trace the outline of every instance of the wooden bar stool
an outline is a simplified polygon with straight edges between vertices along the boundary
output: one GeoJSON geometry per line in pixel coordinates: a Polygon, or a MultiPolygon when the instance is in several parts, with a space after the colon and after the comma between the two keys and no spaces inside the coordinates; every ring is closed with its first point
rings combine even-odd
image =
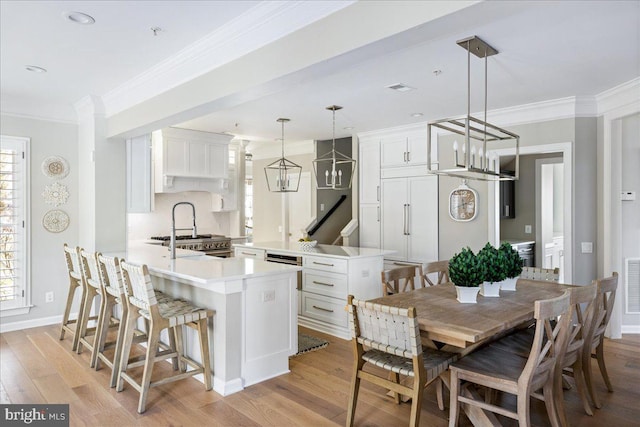
{"type": "Polygon", "coordinates": [[[73,334],[72,350],[75,352],[78,346],[79,334],[78,322],[83,311],[84,293],[85,287],[83,284],[84,279],[81,268],[80,257],[80,247],[71,247],[65,243],[64,246],[64,253],[68,273],[69,283],[68,295],[61,326],[60,340],[63,340],[66,332],[73,334]],[[77,291],[80,291],[80,303],[78,313],[76,319],[70,319],[70,315],[74,299],[77,291]]]}
{"type": "MultiPolygon", "coordinates": [[[[95,341],[92,354],[92,365],[98,371],[101,361],[112,370],[110,382],[112,388],[116,386],[122,352],[122,348],[125,326],[125,321],[129,306],[126,302],[126,295],[118,258],[98,254],[97,258],[101,283],[104,297],[101,301],[101,307],[99,316],[95,341]],[[114,318],[110,316],[116,307],[120,307],[121,313],[116,341],[107,342],[107,337],[110,321],[114,318]],[[109,358],[104,351],[115,346],[113,357],[109,358]]],[[[133,343],[146,342],[147,336],[145,332],[136,329],[133,343]]],[[[156,291],[156,298],[160,304],[172,299],[159,291],[156,291]]],[[[162,347],[166,349],[170,347],[166,346],[162,347]]]]}
{"type": "MultiPolygon", "coordinates": [[[[83,285],[85,289],[83,293],[83,309],[80,315],[78,323],[78,343],[76,353],[80,354],[85,346],[90,352],[93,352],[96,336],[97,327],[88,327],[89,320],[99,320],[99,315],[94,316],[90,316],[91,311],[95,298],[99,297],[102,301],[102,288],[98,271],[97,258],[97,254],[93,252],[88,252],[81,248],[80,253],[81,266],[83,274],[83,285]]],[[[93,367],[93,357],[90,362],[90,366],[93,367]]]]}
{"type": "Polygon", "coordinates": [[[207,321],[213,315],[213,311],[195,307],[183,301],[173,301],[159,304],[146,265],[137,265],[122,261],[121,266],[129,308],[127,314],[117,386],[117,391],[122,391],[125,380],[140,393],[138,412],[143,413],[146,409],[146,402],[149,388],[171,382],[187,378],[202,373],[204,377],[205,389],[210,391],[212,387],[211,380],[210,355],[207,321]],[[159,351],[160,332],[165,329],[181,330],[182,324],[198,330],[200,342],[202,363],[199,363],[183,354],[182,343],[178,342],[174,349],[159,351]],[[136,323],[139,316],[149,320],[148,340],[144,360],[140,361],[129,358],[136,323]],[[172,358],[179,360],[179,372],[171,376],[151,382],[151,378],[155,362],[172,358]],[[130,368],[144,366],[142,379],[139,383],[126,371],[130,368]],[[193,370],[186,371],[184,364],[189,365],[193,370]]]}

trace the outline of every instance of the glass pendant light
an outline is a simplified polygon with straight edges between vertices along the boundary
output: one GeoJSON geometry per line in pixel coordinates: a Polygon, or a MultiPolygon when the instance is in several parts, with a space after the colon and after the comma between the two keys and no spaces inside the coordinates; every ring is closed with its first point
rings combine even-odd
{"type": "Polygon", "coordinates": [[[299,185],[302,167],[284,157],[284,124],[291,120],[287,118],[279,118],[276,120],[282,124],[282,136],[281,140],[282,152],[282,157],[274,162],[265,167],[265,174],[269,191],[274,192],[297,192],[299,185]]]}
{"type": "Polygon", "coordinates": [[[335,150],[335,112],[343,108],[341,106],[333,105],[325,108],[333,112],[333,127],[332,150],[312,161],[316,178],[317,188],[322,189],[342,190],[351,188],[353,175],[355,171],[356,161],[353,159],[335,150]]]}

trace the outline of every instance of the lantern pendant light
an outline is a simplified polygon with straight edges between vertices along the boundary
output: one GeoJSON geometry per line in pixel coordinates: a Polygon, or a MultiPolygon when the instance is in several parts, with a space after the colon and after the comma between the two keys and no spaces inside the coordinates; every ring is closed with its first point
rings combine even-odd
{"type": "Polygon", "coordinates": [[[333,127],[332,150],[312,161],[316,178],[317,189],[343,190],[351,188],[353,176],[355,172],[356,161],[348,156],[341,153],[335,149],[335,112],[343,108],[341,106],[333,105],[325,108],[333,112],[333,127]]]}
{"type": "Polygon", "coordinates": [[[299,185],[302,167],[284,157],[284,124],[291,120],[287,118],[278,118],[277,121],[281,123],[282,131],[281,145],[282,149],[282,157],[274,162],[265,167],[265,175],[267,182],[268,188],[270,192],[297,192],[299,185]]]}

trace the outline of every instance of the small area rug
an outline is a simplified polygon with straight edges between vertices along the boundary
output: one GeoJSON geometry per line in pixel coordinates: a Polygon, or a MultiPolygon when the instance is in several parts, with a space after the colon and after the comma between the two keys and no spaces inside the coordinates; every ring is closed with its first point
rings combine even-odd
{"type": "Polygon", "coordinates": [[[327,341],[319,338],[300,333],[298,335],[298,351],[295,356],[302,354],[310,352],[321,349],[327,347],[328,343],[327,341]]]}

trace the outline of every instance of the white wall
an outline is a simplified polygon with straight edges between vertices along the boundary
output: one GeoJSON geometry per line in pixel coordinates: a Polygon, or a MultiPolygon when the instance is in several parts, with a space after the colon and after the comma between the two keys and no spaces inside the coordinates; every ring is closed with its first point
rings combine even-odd
{"type": "MultiPolygon", "coordinates": [[[[621,206],[622,240],[622,261],[624,267],[624,259],[631,257],[640,257],[640,197],[640,170],[639,166],[640,162],[640,114],[635,114],[622,120],[622,133],[621,186],[623,191],[636,191],[636,201],[623,201],[621,206]]],[[[622,326],[640,327],[640,314],[625,314],[627,304],[623,304],[623,311],[622,326]]],[[[626,303],[625,297],[625,282],[624,271],[620,271],[619,290],[622,301],[626,303]]]]}
{"type": "MultiPolygon", "coordinates": [[[[78,129],[76,125],[57,122],[2,115],[0,119],[0,133],[4,135],[27,137],[31,138],[30,149],[30,160],[31,220],[28,225],[31,237],[31,255],[27,262],[31,275],[32,302],[34,306],[28,314],[2,318],[2,330],[11,322],[21,322],[22,327],[36,326],[28,321],[42,318],[61,317],[66,301],[68,282],[63,252],[63,244],[77,245],[79,237],[79,212],[78,129]],[[45,203],[41,195],[46,185],[55,182],[41,173],[41,163],[47,157],[52,155],[64,157],[70,165],[70,174],[60,181],[67,186],[70,196],[67,203],[58,207],[69,214],[70,224],[66,230],[60,233],[51,233],[45,230],[42,225],[43,215],[54,207],[45,203]],[[45,304],[44,293],[54,291],[54,302],[45,304]]],[[[55,323],[60,320],[53,319],[47,323],[55,323]]]]}

